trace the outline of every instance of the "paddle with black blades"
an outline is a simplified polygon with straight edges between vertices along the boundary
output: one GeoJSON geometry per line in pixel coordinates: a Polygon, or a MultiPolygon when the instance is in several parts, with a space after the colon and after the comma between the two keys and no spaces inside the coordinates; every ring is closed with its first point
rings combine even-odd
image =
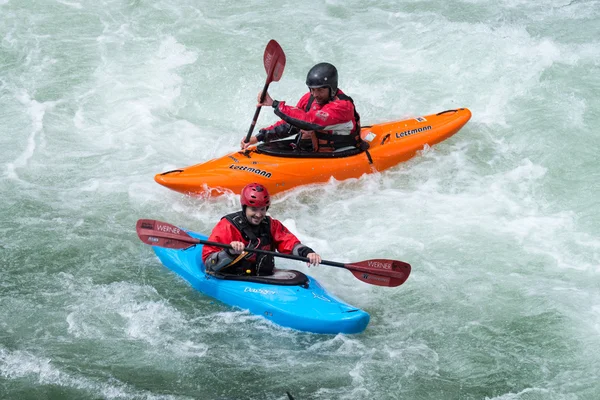
{"type": "MultiPolygon", "coordinates": [[[[388,287],[395,287],[403,284],[407,279],[411,271],[410,264],[397,260],[379,259],[373,259],[350,263],[341,263],[332,261],[322,260],[320,264],[348,269],[357,279],[370,284],[388,287]]],[[[231,249],[231,245],[198,239],[191,236],[183,230],[173,225],[160,221],[148,219],[141,219],[137,221],[136,230],[139,237],[143,242],[150,245],[174,249],[185,249],[198,244],[208,245],[231,249]]],[[[245,251],[268,255],[300,261],[309,262],[309,258],[258,249],[245,249],[245,251]]]]}
{"type": "MultiPolygon", "coordinates": [[[[274,81],[279,81],[285,68],[286,58],[282,48],[276,40],[270,40],[265,49],[263,60],[265,69],[267,73],[267,77],[260,99],[259,103],[262,103],[265,99],[270,83],[274,81]]],[[[257,106],[254,116],[246,137],[244,141],[248,143],[251,137],[261,110],[262,106],[257,106]]]]}

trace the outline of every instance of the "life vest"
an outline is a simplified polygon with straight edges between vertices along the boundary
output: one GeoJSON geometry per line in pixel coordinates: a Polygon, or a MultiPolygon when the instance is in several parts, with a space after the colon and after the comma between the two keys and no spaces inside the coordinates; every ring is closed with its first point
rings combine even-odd
{"type": "MultiPolygon", "coordinates": [[[[360,116],[357,112],[352,98],[342,93],[339,93],[335,96],[341,100],[346,100],[351,102],[353,106],[354,117],[356,122],[356,127],[351,131],[349,135],[334,135],[330,133],[322,131],[317,131],[311,136],[313,151],[318,152],[330,152],[341,148],[350,146],[360,148],[362,143],[362,140],[360,136],[361,129],[360,124],[360,116]]],[[[309,98],[305,111],[309,112],[315,97],[311,95],[309,98]]]]}
{"type": "MultiPolygon", "coordinates": [[[[248,243],[245,247],[273,251],[271,228],[271,219],[267,215],[258,226],[251,225],[247,220],[243,211],[234,213],[222,217],[229,221],[241,234],[248,243]]],[[[251,275],[272,275],[274,267],[274,257],[269,255],[260,254],[249,252],[248,255],[242,258],[234,264],[226,267],[227,273],[251,275]]]]}

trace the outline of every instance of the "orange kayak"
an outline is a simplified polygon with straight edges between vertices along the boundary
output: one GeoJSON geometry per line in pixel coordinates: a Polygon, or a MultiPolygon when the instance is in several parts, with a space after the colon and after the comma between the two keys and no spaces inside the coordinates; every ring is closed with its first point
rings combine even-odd
{"type": "Polygon", "coordinates": [[[292,189],[302,185],[327,182],[332,177],[338,180],[358,178],[364,174],[385,170],[411,158],[427,145],[431,146],[444,140],[458,132],[471,119],[471,112],[467,107],[405,120],[389,122],[363,127],[360,136],[371,146],[365,151],[354,149],[341,149],[331,153],[313,153],[293,150],[294,140],[286,140],[255,146],[246,152],[239,151],[199,164],[158,174],[154,177],[156,182],[170,189],[187,194],[206,196],[214,196],[229,192],[239,194],[244,186],[252,182],[262,183],[273,194],[292,189]]]}

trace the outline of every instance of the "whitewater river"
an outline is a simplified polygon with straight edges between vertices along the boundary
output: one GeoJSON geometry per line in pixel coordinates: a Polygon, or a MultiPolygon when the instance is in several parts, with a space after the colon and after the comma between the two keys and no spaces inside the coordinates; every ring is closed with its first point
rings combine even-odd
{"type": "MultiPolygon", "coordinates": [[[[81,0],[0,0],[0,399],[287,399],[286,390],[297,399],[398,399],[591,400],[600,398],[600,95],[600,2],[596,0],[501,0],[427,1],[329,0],[325,1],[81,0]],[[392,289],[361,283],[347,271],[324,266],[310,271],[301,263],[285,260],[278,265],[312,274],[333,294],[370,313],[372,321],[362,335],[317,335],[288,330],[204,296],[160,264],[150,248],[139,241],[134,231],[137,218],[154,218],[207,234],[223,214],[237,210],[240,199],[234,196],[206,199],[187,197],[155,184],[154,174],[202,162],[237,149],[250,124],[265,76],[261,55],[269,39],[277,39],[288,56],[282,80],[270,86],[274,98],[295,103],[306,90],[304,82],[309,67],[325,60],[339,67],[341,89],[354,98],[365,125],[468,107],[474,116],[458,134],[389,171],[352,180],[302,188],[276,196],[270,211],[327,260],[347,262],[380,257],[410,262],[414,270],[405,285],[392,289]]],[[[262,111],[259,127],[277,120],[271,109],[262,111]]]]}

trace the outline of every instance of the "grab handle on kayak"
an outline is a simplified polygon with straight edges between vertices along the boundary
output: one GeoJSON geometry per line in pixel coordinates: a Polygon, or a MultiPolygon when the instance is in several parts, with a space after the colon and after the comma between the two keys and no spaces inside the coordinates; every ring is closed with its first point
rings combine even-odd
{"type": "Polygon", "coordinates": [[[451,113],[454,113],[458,112],[458,109],[450,109],[448,110],[447,110],[440,112],[435,115],[439,116],[447,113],[453,112],[451,113]]]}

